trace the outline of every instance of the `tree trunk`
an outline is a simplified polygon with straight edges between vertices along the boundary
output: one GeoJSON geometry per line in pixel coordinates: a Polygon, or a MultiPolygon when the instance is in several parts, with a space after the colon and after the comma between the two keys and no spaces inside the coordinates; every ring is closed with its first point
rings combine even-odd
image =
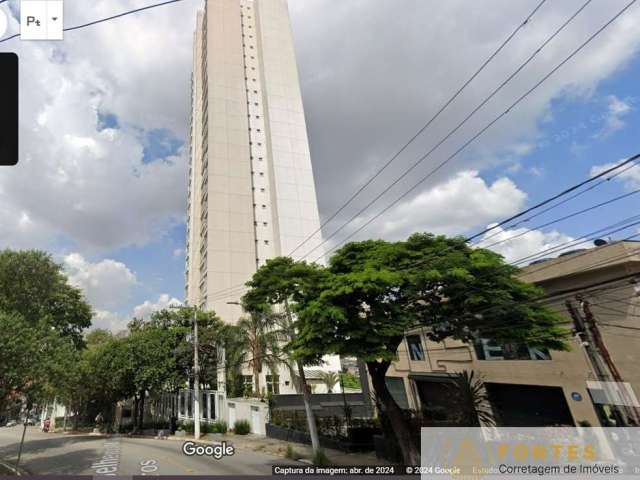
{"type": "Polygon", "coordinates": [[[145,397],[145,391],[141,392],[140,408],[139,423],[139,427],[141,431],[143,429],[144,421],[145,397]]]}
{"type": "Polygon", "coordinates": [[[77,408],[74,409],[74,421],[73,430],[76,431],[78,430],[79,422],[80,410],[80,406],[81,405],[77,404],[77,408]]]}
{"type": "Polygon", "coordinates": [[[255,394],[255,395],[259,397],[260,395],[259,376],[259,372],[254,360],[254,367],[253,372],[254,376],[255,394]]]}
{"type": "MultiPolygon", "coordinates": [[[[307,384],[302,361],[296,361],[299,376],[300,388],[303,394],[303,398],[310,436],[311,437],[312,447],[314,455],[320,451],[320,445],[316,422],[311,403],[311,391],[307,384]]],[[[293,319],[288,300],[285,299],[284,303],[286,315],[290,325],[293,325],[293,319]]]]}
{"type": "Polygon", "coordinates": [[[387,387],[385,379],[386,373],[390,365],[390,361],[373,361],[367,363],[367,367],[372,379],[372,383],[378,399],[384,409],[383,413],[387,416],[402,453],[404,463],[407,465],[420,465],[420,452],[412,437],[410,426],[401,409],[391,395],[387,387]]]}
{"type": "Polygon", "coordinates": [[[301,362],[297,362],[298,372],[300,379],[300,386],[303,393],[303,397],[306,415],[307,416],[309,432],[311,439],[313,451],[315,455],[320,449],[319,439],[315,417],[312,409],[311,398],[311,393],[307,384],[303,366],[301,362]]]}
{"type": "Polygon", "coordinates": [[[66,432],[67,428],[68,413],[68,409],[69,409],[67,405],[65,405],[65,411],[63,425],[63,432],[66,432]]]}
{"type": "Polygon", "coordinates": [[[134,395],[133,416],[133,428],[134,432],[137,429],[139,412],[139,400],[137,395],[134,395]]]}

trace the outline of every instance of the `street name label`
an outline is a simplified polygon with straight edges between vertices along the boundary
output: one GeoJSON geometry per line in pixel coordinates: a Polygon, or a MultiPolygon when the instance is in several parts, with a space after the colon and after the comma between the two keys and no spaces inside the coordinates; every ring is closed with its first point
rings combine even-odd
{"type": "Polygon", "coordinates": [[[14,53],[4,53],[0,52],[0,166],[7,166],[16,165],[18,161],[18,62],[18,56],[14,53]]]}

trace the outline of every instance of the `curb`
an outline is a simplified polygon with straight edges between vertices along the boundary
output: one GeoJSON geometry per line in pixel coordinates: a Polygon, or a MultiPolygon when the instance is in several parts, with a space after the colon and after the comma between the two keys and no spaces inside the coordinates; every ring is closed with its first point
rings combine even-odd
{"type": "Polygon", "coordinates": [[[28,473],[24,470],[20,468],[16,469],[14,466],[7,463],[3,461],[0,461],[0,467],[1,467],[7,470],[13,474],[13,475],[18,476],[27,475],[28,473]]]}

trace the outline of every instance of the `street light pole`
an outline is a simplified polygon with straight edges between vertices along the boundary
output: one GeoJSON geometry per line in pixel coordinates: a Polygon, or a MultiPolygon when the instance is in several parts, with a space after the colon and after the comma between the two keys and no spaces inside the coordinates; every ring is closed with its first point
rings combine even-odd
{"type": "MultiPolygon", "coordinates": [[[[197,319],[198,307],[193,305],[193,320],[194,330],[193,334],[194,342],[194,418],[194,439],[197,440],[200,438],[200,378],[199,355],[198,328],[197,319]]],[[[187,304],[183,306],[177,305],[175,306],[170,306],[170,308],[180,309],[187,308],[187,304]]]]}
{"type": "Polygon", "coordinates": [[[194,402],[194,437],[196,441],[200,438],[200,390],[199,386],[200,379],[198,335],[197,312],[197,307],[194,307],[194,320],[193,318],[194,326],[194,393],[195,397],[194,402]]]}

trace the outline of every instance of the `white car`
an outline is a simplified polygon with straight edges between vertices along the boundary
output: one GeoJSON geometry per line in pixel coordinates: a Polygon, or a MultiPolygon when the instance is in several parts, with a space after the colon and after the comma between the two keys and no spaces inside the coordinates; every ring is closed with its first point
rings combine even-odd
{"type": "Polygon", "coordinates": [[[15,420],[11,420],[7,422],[5,426],[8,427],[13,427],[17,425],[17,422],[15,420]]]}

